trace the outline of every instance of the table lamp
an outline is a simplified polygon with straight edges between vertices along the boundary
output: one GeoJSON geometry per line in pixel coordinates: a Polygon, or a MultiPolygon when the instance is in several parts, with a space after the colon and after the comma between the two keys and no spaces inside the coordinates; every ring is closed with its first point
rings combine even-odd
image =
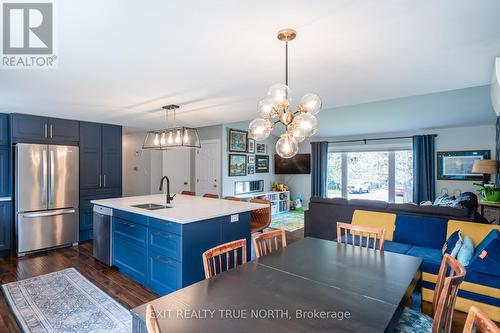
{"type": "Polygon", "coordinates": [[[483,174],[483,185],[487,183],[489,180],[489,175],[498,173],[498,169],[499,165],[497,160],[475,160],[473,165],[472,172],[472,173],[479,174],[483,174]]]}

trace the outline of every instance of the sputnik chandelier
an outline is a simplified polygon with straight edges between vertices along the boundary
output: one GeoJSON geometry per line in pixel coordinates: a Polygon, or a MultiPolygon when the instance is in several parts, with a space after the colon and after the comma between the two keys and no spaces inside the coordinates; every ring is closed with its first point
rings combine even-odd
{"type": "Polygon", "coordinates": [[[276,152],[283,158],[290,158],[296,155],[298,151],[298,143],[315,134],[317,127],[317,120],[315,116],[321,109],[322,103],[320,98],[317,94],[309,93],[303,96],[296,111],[294,112],[290,111],[291,91],[288,85],[288,42],[294,40],[297,34],[295,30],[291,29],[278,30],[277,38],[281,41],[285,42],[285,84],[280,83],[272,85],[267,93],[267,97],[258,103],[258,113],[260,117],[252,121],[249,126],[249,136],[257,141],[265,140],[270,135],[274,125],[281,124],[287,129],[280,137],[276,144],[276,152]]]}

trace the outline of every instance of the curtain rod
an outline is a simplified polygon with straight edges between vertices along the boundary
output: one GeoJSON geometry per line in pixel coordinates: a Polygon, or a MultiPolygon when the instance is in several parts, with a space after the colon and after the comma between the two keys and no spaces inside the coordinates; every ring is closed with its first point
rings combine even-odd
{"type": "MultiPolygon", "coordinates": [[[[380,141],[389,140],[408,139],[413,138],[413,136],[400,136],[398,137],[386,137],[380,138],[360,139],[347,140],[335,141],[325,141],[330,144],[345,143],[364,142],[365,145],[368,141],[380,141]]],[[[435,137],[439,135],[435,134],[429,134],[435,137]]]]}

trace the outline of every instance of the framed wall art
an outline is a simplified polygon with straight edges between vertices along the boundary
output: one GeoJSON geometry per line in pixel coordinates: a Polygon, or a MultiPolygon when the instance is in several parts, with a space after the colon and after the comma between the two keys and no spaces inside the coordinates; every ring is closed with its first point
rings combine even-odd
{"type": "Polygon", "coordinates": [[[255,160],[256,158],[255,171],[257,173],[268,173],[269,171],[269,156],[267,155],[256,155],[255,160]]]}
{"type": "Polygon", "coordinates": [[[247,168],[247,156],[243,154],[229,154],[228,162],[229,164],[228,168],[229,172],[229,176],[246,176],[247,168]]]}
{"type": "Polygon", "coordinates": [[[249,132],[235,129],[229,129],[228,138],[228,148],[229,152],[240,152],[244,153],[247,152],[248,146],[247,148],[248,138],[248,133],[249,132]]]}
{"type": "Polygon", "coordinates": [[[475,160],[490,159],[490,150],[472,150],[468,151],[449,151],[437,152],[437,180],[453,180],[476,181],[482,180],[482,174],[476,174],[472,173],[472,168],[475,160]]]}

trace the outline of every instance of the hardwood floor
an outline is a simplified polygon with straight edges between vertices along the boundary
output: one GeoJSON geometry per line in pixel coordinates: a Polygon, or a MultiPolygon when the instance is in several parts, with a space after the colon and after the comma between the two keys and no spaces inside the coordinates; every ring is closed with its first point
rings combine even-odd
{"type": "MultiPolygon", "coordinates": [[[[0,284],[12,282],[68,268],[74,267],[94,284],[103,290],[128,309],[132,308],[157,298],[156,294],[112,268],[105,266],[92,258],[92,243],[88,242],[78,246],[34,254],[21,258],[10,257],[6,258],[0,258],[0,284]]],[[[11,312],[2,293],[0,299],[0,333],[21,332],[11,312]]],[[[461,333],[467,316],[464,312],[455,311],[452,332],[461,333]]],[[[289,244],[303,238],[303,229],[292,233],[287,233],[287,243],[289,244]]],[[[431,303],[424,302],[424,312],[430,313],[431,303]]]]}
{"type": "MultiPolygon", "coordinates": [[[[103,290],[128,309],[141,305],[158,297],[159,296],[112,268],[106,266],[93,259],[92,254],[92,242],[87,242],[76,247],[72,247],[34,254],[21,258],[0,258],[0,282],[1,284],[24,279],[60,270],[71,267],[75,268],[94,284],[103,290]]],[[[14,317],[13,317],[2,293],[0,299],[0,332],[21,332],[14,317]]]]}

